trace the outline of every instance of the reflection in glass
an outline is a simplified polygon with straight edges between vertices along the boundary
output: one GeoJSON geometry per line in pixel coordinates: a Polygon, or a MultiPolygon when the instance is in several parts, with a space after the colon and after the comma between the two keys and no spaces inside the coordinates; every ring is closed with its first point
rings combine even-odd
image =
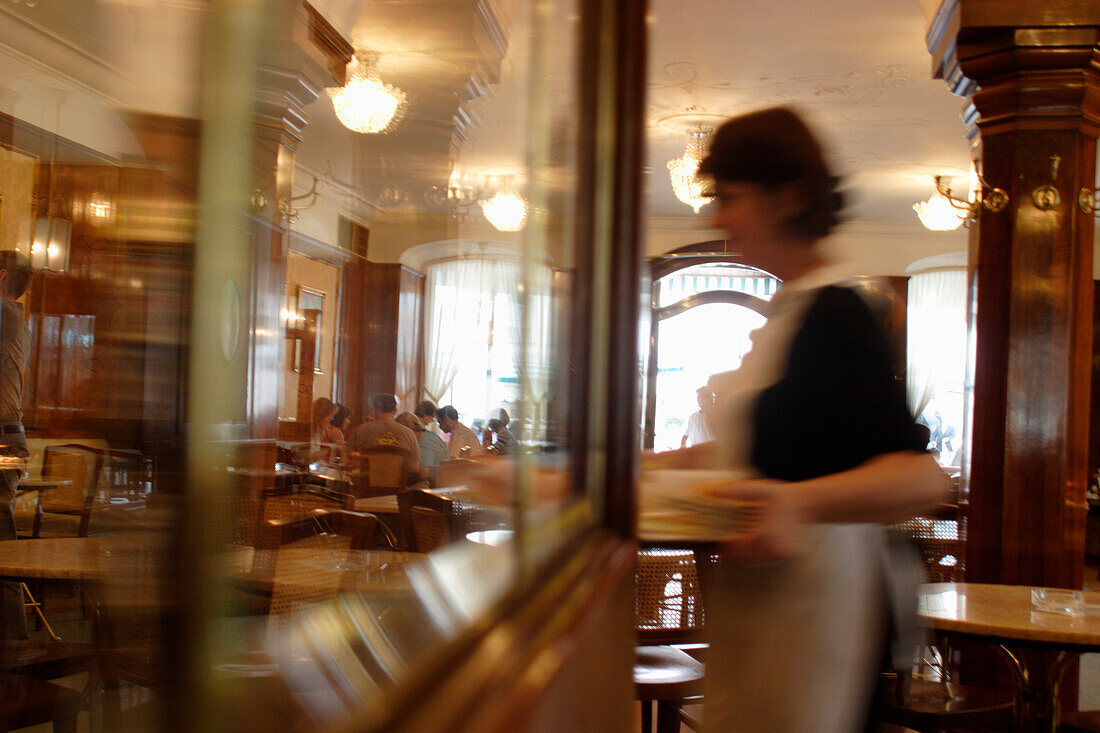
{"type": "MultiPolygon", "coordinates": [[[[231,719],[224,710],[249,710],[240,727],[309,726],[384,719],[387,696],[420,677],[510,590],[532,559],[554,551],[586,520],[585,497],[567,482],[564,437],[570,398],[566,359],[572,302],[576,124],[573,6],[567,2],[470,3],[350,2],[165,3],[89,1],[6,4],[0,18],[26,30],[21,47],[0,47],[0,246],[30,255],[33,281],[24,300],[30,336],[23,405],[31,474],[16,506],[17,526],[47,558],[62,538],[88,550],[46,570],[63,588],[45,590],[45,611],[66,640],[92,643],[105,687],[106,729],[159,729],[183,708],[196,728],[231,719]],[[394,428],[358,453],[342,443],[360,424],[390,419],[373,406],[377,395],[395,395],[398,413],[452,404],[466,428],[502,420],[519,448],[508,455],[446,460],[429,476],[401,469],[397,486],[379,480],[385,452],[401,454],[394,428]],[[355,83],[347,68],[356,48],[371,49],[366,77],[402,91],[391,119],[355,133],[340,122],[327,90],[355,83]],[[321,397],[339,405],[320,441],[313,443],[312,407],[321,397]],[[71,609],[82,593],[88,597],[88,617],[71,609]],[[95,558],[76,571],[74,557],[95,558]]],[[[429,412],[415,419],[437,441],[451,438],[429,412]]],[[[477,438],[485,448],[502,434],[486,429],[477,438]]]]}

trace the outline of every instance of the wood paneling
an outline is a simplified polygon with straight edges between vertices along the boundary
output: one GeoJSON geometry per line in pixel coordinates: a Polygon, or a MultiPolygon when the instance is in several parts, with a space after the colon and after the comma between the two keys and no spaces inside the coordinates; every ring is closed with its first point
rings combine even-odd
{"type": "Polygon", "coordinates": [[[422,332],[425,276],[410,269],[402,267],[399,276],[397,341],[395,359],[396,364],[395,387],[394,392],[398,399],[399,409],[412,410],[420,399],[421,392],[422,332]]]}
{"type": "Polygon", "coordinates": [[[375,394],[392,393],[399,397],[399,409],[413,409],[420,393],[421,351],[419,345],[422,328],[422,310],[424,279],[421,274],[396,263],[371,263],[356,260],[350,262],[343,268],[340,337],[337,376],[340,400],[361,417],[375,394]]]}
{"type": "Polygon", "coordinates": [[[1093,317],[1093,218],[1075,206],[1079,187],[1093,184],[1096,161],[1096,137],[1100,124],[1100,80],[1095,71],[1100,28],[1089,26],[1083,4],[1044,6],[1042,20],[1035,19],[1034,4],[1014,1],[997,4],[997,23],[983,21],[989,2],[962,0],[957,37],[957,59],[961,72],[978,84],[973,101],[979,113],[985,179],[1009,192],[1010,205],[1000,213],[982,212],[975,251],[971,251],[976,360],[972,367],[973,413],[971,465],[968,477],[967,580],[1080,588],[1082,577],[1093,317]],[[1031,197],[1035,187],[1052,182],[1050,156],[1062,158],[1055,184],[1062,203],[1051,210],[1039,210],[1031,197]]]}

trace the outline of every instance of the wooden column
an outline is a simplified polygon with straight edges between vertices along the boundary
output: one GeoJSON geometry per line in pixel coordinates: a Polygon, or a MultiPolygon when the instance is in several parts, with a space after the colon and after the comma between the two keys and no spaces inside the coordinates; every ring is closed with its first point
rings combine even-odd
{"type": "Polygon", "coordinates": [[[377,263],[355,260],[345,265],[342,286],[344,294],[341,315],[341,345],[337,374],[340,398],[359,418],[364,414],[374,396],[381,393],[394,394],[398,399],[398,409],[411,411],[421,397],[421,360],[420,349],[424,275],[397,263],[377,263]]]}
{"type": "Polygon", "coordinates": [[[1093,306],[1092,281],[1094,219],[1076,205],[1079,188],[1094,186],[1097,135],[1100,128],[1100,5],[1093,3],[1034,3],[1027,0],[964,0],[946,5],[936,23],[958,31],[940,34],[940,48],[933,50],[943,74],[955,88],[974,88],[985,179],[1010,194],[1008,206],[998,214],[983,210],[970,256],[972,320],[977,345],[971,372],[973,414],[971,463],[963,495],[968,497],[966,580],[1081,588],[1083,563],[1093,306]],[[1061,201],[1048,207],[1035,201],[1036,190],[1051,184],[1061,201]],[[1059,158],[1056,178],[1052,171],[1052,155],[1059,158]]]}
{"type": "Polygon", "coordinates": [[[285,306],[286,262],[289,249],[287,216],[292,195],[295,154],[309,119],[304,109],[316,99],[324,86],[343,83],[345,64],[351,59],[351,45],[305,0],[271,0],[269,27],[271,36],[258,70],[255,119],[254,186],[250,199],[252,226],[249,365],[247,403],[248,424],[251,438],[275,438],[286,334],[281,313],[285,306]]]}

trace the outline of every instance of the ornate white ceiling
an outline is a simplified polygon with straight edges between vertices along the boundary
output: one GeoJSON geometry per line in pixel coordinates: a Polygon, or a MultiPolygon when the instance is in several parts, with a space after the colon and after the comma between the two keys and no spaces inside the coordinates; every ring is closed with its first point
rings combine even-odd
{"type": "Polygon", "coordinates": [[[648,123],[652,177],[651,212],[662,215],[690,215],[690,209],[673,199],[664,178],[665,161],[682,153],[688,125],[697,121],[714,126],[726,117],[772,105],[794,105],[817,127],[837,172],[843,176],[852,201],[851,217],[862,221],[914,222],[911,204],[930,193],[932,174],[965,175],[970,156],[959,114],[964,102],[951,95],[942,81],[931,79],[930,57],[924,45],[925,16],[916,0],[832,0],[828,3],[749,0],[733,3],[685,3],[678,0],[653,0],[648,123]]]}

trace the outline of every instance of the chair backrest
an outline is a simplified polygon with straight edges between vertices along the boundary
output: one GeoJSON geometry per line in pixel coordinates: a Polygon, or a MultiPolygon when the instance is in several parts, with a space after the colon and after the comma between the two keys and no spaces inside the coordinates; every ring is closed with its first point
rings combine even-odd
{"type": "Polygon", "coordinates": [[[78,532],[79,536],[86,536],[92,506],[103,465],[103,455],[99,450],[76,444],[47,446],[44,452],[42,474],[44,478],[65,480],[70,483],[40,492],[35,522],[34,536],[39,536],[41,512],[72,515],[81,517],[78,532]]]}
{"type": "Polygon", "coordinates": [[[924,564],[926,582],[955,582],[963,580],[964,541],[960,536],[957,509],[943,508],[934,516],[915,517],[900,523],[896,527],[912,539],[924,564]]]}
{"type": "Polygon", "coordinates": [[[257,513],[254,519],[254,529],[249,538],[254,546],[268,548],[283,544],[281,531],[274,523],[279,526],[303,520],[309,520],[317,509],[338,510],[345,508],[347,502],[345,496],[318,489],[311,489],[306,491],[296,492],[277,490],[264,493],[261,497],[257,513]]]}
{"type": "Polygon", "coordinates": [[[397,496],[403,545],[410,551],[426,553],[430,552],[451,542],[462,539],[463,535],[461,517],[457,511],[453,500],[425,490],[414,489],[401,492],[397,496]]]}
{"type": "MultiPolygon", "coordinates": [[[[353,577],[356,570],[352,563],[341,563],[341,556],[351,550],[368,550],[373,548],[382,527],[380,520],[372,514],[342,510],[318,509],[307,518],[273,523],[281,544],[273,550],[274,556],[270,613],[272,625],[278,627],[287,615],[300,607],[332,598],[340,591],[343,581],[353,577]]],[[[257,548],[257,562],[259,562],[261,550],[257,548]]]]}
{"type": "Polygon", "coordinates": [[[485,464],[475,460],[464,458],[453,458],[440,463],[436,472],[435,487],[443,487],[469,485],[473,472],[485,464]]]}
{"type": "Polygon", "coordinates": [[[404,467],[409,454],[408,450],[394,446],[380,446],[369,449],[366,453],[368,461],[367,471],[369,488],[376,491],[386,489],[398,490],[402,489],[407,485],[408,479],[404,467]]]}
{"type": "Polygon", "coordinates": [[[271,543],[264,547],[280,547],[295,543],[311,542],[321,535],[329,538],[323,541],[317,541],[317,547],[324,547],[326,541],[331,545],[346,545],[346,549],[361,550],[373,549],[376,539],[382,532],[380,519],[373,514],[342,509],[318,508],[303,516],[269,520],[271,543]]]}
{"type": "Polygon", "coordinates": [[[635,625],[640,644],[669,644],[701,641],[704,616],[699,578],[693,551],[689,549],[644,548],[638,551],[635,588],[635,625]]]}

